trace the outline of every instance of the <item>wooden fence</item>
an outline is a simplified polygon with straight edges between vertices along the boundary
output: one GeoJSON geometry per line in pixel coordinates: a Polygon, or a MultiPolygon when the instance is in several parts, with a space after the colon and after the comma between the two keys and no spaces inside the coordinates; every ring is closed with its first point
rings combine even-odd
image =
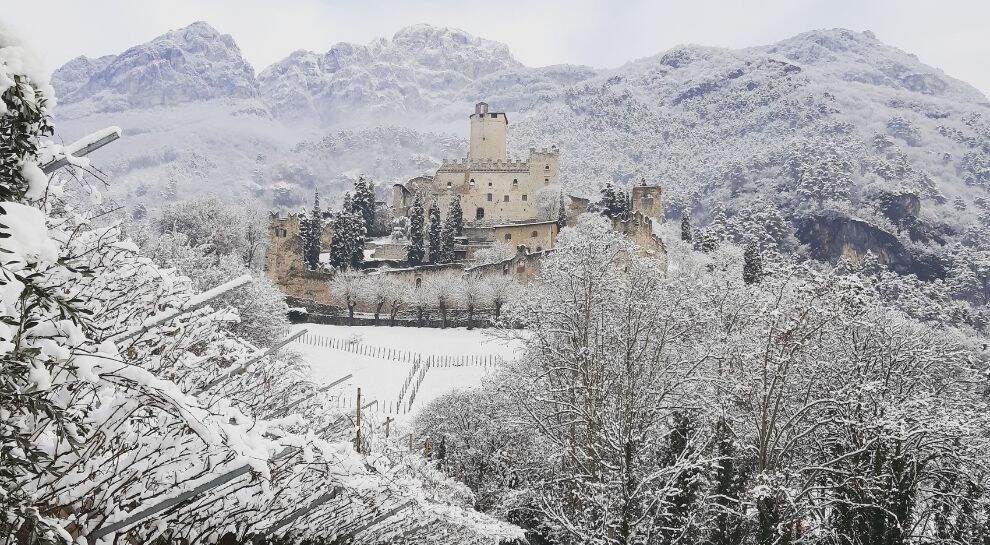
{"type": "Polygon", "coordinates": [[[356,341],[351,341],[308,332],[294,341],[305,344],[348,352],[369,357],[399,362],[415,363],[420,362],[436,367],[487,366],[500,366],[504,361],[502,356],[491,354],[441,355],[426,354],[408,350],[403,350],[389,347],[369,345],[356,341]]]}

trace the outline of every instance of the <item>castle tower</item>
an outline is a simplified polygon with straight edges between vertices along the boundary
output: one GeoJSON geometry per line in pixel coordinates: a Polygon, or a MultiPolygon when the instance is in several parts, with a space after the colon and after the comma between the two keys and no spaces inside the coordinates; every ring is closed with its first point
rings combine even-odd
{"type": "Polygon", "coordinates": [[[488,104],[483,101],[475,105],[475,113],[470,116],[470,142],[468,159],[473,160],[484,160],[505,161],[507,157],[506,135],[508,122],[505,114],[500,112],[489,112],[488,104]]]}
{"type": "Polygon", "coordinates": [[[662,213],[662,203],[661,198],[662,188],[658,185],[648,185],[644,177],[639,184],[632,187],[632,208],[634,213],[639,212],[648,217],[657,218],[661,217],[662,213]]]}

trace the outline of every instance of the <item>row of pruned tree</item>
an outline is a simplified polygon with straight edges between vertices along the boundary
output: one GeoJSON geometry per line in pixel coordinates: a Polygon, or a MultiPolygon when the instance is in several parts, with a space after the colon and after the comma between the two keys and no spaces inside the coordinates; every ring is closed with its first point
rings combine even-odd
{"type": "Polygon", "coordinates": [[[394,325],[400,313],[415,312],[417,324],[422,325],[430,313],[436,313],[443,327],[447,327],[450,310],[465,310],[469,330],[476,325],[476,318],[483,313],[487,314],[489,323],[498,323],[503,316],[504,310],[511,307],[520,291],[518,283],[510,276],[498,274],[480,276],[457,271],[442,271],[427,275],[421,283],[415,284],[398,272],[379,272],[367,274],[351,271],[339,273],[331,280],[329,286],[331,298],[334,304],[347,311],[349,319],[353,322],[356,310],[361,309],[372,315],[376,326],[382,318],[387,318],[389,325],[394,325]]]}

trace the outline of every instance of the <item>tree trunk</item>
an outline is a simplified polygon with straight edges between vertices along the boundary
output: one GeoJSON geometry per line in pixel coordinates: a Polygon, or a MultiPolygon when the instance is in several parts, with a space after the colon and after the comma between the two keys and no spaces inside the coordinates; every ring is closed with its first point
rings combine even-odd
{"type": "Polygon", "coordinates": [[[398,309],[394,305],[390,310],[389,321],[389,325],[394,328],[397,313],[398,309]]]}
{"type": "Polygon", "coordinates": [[[440,312],[441,316],[441,328],[447,328],[447,311],[445,303],[441,303],[439,307],[440,312]]]}
{"type": "Polygon", "coordinates": [[[494,322],[498,322],[500,315],[502,303],[497,301],[494,304],[494,322]]]}
{"type": "Polygon", "coordinates": [[[374,315],[374,324],[375,326],[379,325],[379,317],[382,309],[384,305],[384,302],[380,302],[376,307],[374,315]]]}
{"type": "Polygon", "coordinates": [[[348,304],[349,323],[350,327],[354,325],[354,310],[356,305],[354,304],[348,304]]]}
{"type": "Polygon", "coordinates": [[[423,323],[423,307],[421,306],[417,306],[417,325],[418,327],[422,327],[423,323]]]}
{"type": "Polygon", "coordinates": [[[468,308],[468,312],[467,329],[472,331],[473,327],[474,306],[469,304],[468,308]]]}

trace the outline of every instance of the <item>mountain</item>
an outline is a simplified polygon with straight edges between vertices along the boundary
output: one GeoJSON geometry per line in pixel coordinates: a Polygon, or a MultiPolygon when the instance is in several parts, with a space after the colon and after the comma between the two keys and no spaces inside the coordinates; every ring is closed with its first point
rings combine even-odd
{"type": "Polygon", "coordinates": [[[125,126],[125,138],[100,155],[115,176],[114,198],[154,205],[162,191],[147,190],[177,179],[182,190],[273,202],[277,190],[281,204],[304,202],[315,187],[328,197],[341,190],[357,172],[369,172],[385,187],[391,181],[431,171],[443,155],[463,155],[467,113],[475,101],[484,100],[510,115],[510,146],[517,155],[531,146],[558,145],[562,151],[562,179],[571,193],[593,197],[605,181],[629,185],[643,177],[663,183],[668,214],[689,213],[700,227],[721,216],[737,222],[765,209],[786,220],[785,237],[795,250],[830,259],[872,248],[905,270],[931,277],[944,276],[944,249],[973,230],[990,227],[990,104],[979,91],[864,32],[835,29],[808,32],[771,45],[738,50],[698,46],[682,46],[608,70],[566,65],[533,68],[518,63],[506,46],[452,29],[419,24],[365,45],[337,43],[325,53],[297,51],[254,76],[232,39],[199,22],[112,57],[75,59],[57,71],[52,81],[62,95],[56,120],[63,135],[111,124],[125,126]]]}
{"type": "Polygon", "coordinates": [[[168,106],[223,97],[250,98],[259,95],[253,68],[242,56],[231,35],[221,34],[207,23],[197,22],[179,30],[174,30],[151,41],[131,48],[116,56],[106,56],[95,59],[78,57],[54,72],[52,80],[62,106],[63,115],[74,110],[71,105],[86,104],[78,113],[97,111],[113,111],[154,106],[168,106]]]}

